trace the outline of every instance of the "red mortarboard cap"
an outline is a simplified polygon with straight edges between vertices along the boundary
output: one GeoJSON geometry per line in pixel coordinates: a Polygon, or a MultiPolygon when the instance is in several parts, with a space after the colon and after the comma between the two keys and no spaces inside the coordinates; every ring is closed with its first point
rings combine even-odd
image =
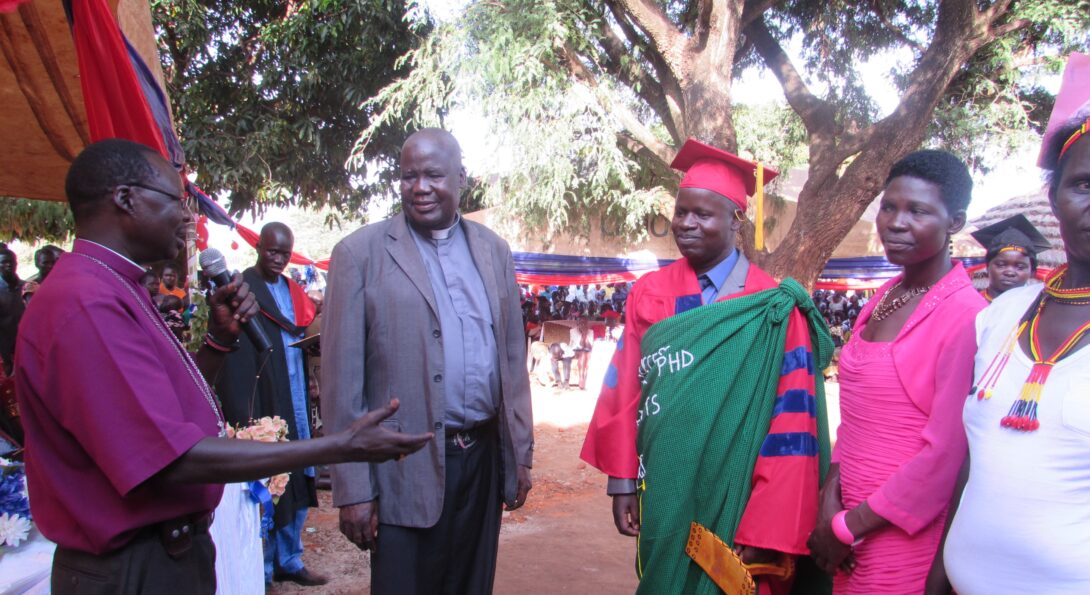
{"type": "MultiPolygon", "coordinates": [[[[699,188],[716,192],[734,203],[742,210],[747,209],[747,196],[754,194],[756,187],[756,174],[757,164],[720,149],[711,146],[690,138],[685,143],[671,164],[672,169],[687,172],[680,184],[680,188],[699,188]]],[[[764,182],[767,183],[778,175],[778,170],[764,166],[764,182]]]]}
{"type": "Polygon", "coordinates": [[[1037,165],[1042,168],[1046,167],[1045,160],[1048,146],[1057,129],[1069,123],[1077,116],[1084,118],[1090,116],[1090,55],[1075,52],[1070,55],[1064,72],[1060,90],[1056,98],[1042,141],[1042,147],[1038,160],[1037,165]]]}

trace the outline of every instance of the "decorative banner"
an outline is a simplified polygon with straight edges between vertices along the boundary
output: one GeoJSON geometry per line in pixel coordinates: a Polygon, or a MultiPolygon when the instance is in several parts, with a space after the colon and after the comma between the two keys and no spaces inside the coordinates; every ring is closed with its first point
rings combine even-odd
{"type": "MultiPolygon", "coordinates": [[[[649,260],[563,255],[522,252],[513,252],[516,282],[525,285],[551,285],[555,286],[605,284],[634,281],[646,274],[670,264],[672,260],[649,260]]],[[[876,289],[900,272],[901,268],[880,256],[830,259],[815,284],[814,289],[863,291],[876,289]]],[[[231,219],[224,209],[194,186],[191,190],[198,198],[201,211],[210,220],[231,226],[248,245],[256,247],[259,237],[258,233],[231,219]]],[[[303,266],[309,265],[328,272],[330,258],[316,260],[293,251],[290,263],[303,266]]],[[[982,257],[958,258],[970,274],[986,267],[982,257]]],[[[198,222],[198,245],[203,250],[200,238],[207,239],[207,231],[202,231],[205,220],[203,216],[198,222]]],[[[1037,271],[1037,277],[1042,280],[1049,270],[1042,268],[1037,271]]]]}
{"type": "Polygon", "coordinates": [[[79,66],[81,87],[92,142],[110,138],[122,138],[141,143],[156,150],[165,158],[169,157],[164,141],[164,133],[152,112],[142,84],[133,65],[133,57],[106,0],[66,1],[79,66]]]}
{"type": "MultiPolygon", "coordinates": [[[[868,257],[836,258],[828,260],[813,289],[836,290],[845,291],[850,290],[863,291],[876,289],[902,271],[900,267],[889,262],[882,256],[866,256],[868,257]]],[[[970,273],[985,266],[983,257],[954,258],[961,261],[970,273]]]]}

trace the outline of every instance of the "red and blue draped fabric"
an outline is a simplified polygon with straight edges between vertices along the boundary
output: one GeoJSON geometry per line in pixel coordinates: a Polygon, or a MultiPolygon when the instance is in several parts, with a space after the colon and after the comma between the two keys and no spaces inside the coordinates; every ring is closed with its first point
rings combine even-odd
{"type": "MultiPolygon", "coordinates": [[[[158,87],[147,68],[126,41],[106,0],[65,0],[64,4],[71,28],[79,66],[81,86],[92,142],[109,138],[122,138],[141,143],[156,150],[166,158],[174,160],[182,157],[164,108],[161,122],[156,116],[146,90],[158,87]],[[177,147],[178,154],[173,155],[168,150],[168,143],[177,147]],[[167,142],[166,137],[174,139],[172,144],[167,142]],[[149,80],[141,81],[142,76],[146,76],[149,80]]],[[[155,96],[163,98],[160,90],[155,96]]]]}
{"type": "Polygon", "coordinates": [[[620,258],[592,257],[546,254],[522,252],[513,252],[517,283],[526,284],[551,285],[571,285],[594,284],[634,281],[644,274],[667,266],[673,260],[640,260],[620,258]]]}
{"type": "MultiPolygon", "coordinates": [[[[887,261],[884,256],[870,256],[866,257],[842,258],[829,259],[815,284],[815,289],[836,290],[874,290],[901,272],[900,267],[887,261]]],[[[970,273],[984,267],[984,259],[980,257],[955,258],[961,261],[970,273]]]]}

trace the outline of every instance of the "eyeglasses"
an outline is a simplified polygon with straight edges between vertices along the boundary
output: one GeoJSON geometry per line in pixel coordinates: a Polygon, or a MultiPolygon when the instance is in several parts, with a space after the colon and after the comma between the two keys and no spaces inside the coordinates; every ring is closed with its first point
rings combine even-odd
{"type": "Polygon", "coordinates": [[[197,212],[197,202],[192,196],[186,193],[181,196],[175,195],[159,189],[137,183],[129,183],[128,186],[136,187],[151,191],[168,197],[176,201],[181,202],[186,209],[193,212],[197,212]]]}

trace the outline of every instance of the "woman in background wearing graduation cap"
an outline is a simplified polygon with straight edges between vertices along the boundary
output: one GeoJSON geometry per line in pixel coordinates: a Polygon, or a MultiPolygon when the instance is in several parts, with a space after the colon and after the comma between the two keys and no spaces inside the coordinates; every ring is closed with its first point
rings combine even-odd
{"type": "Polygon", "coordinates": [[[983,228],[971,234],[987,251],[986,258],[989,286],[980,292],[989,304],[1001,294],[1008,290],[1024,286],[1037,269],[1037,255],[1051,247],[1049,243],[1023,214],[1018,214],[983,228]]]}
{"type": "Polygon", "coordinates": [[[815,559],[828,573],[836,572],[834,592],[840,594],[918,595],[922,591],[942,534],[946,512],[966,450],[964,434],[958,414],[972,381],[972,360],[975,349],[973,318],[987,304],[973,287],[963,265],[950,259],[949,238],[964,226],[973,183],[966,166],[956,157],[943,151],[917,151],[895,163],[887,179],[876,223],[888,260],[903,267],[903,273],[881,287],[859,315],[852,337],[841,353],[839,364],[841,419],[830,472],[822,490],[818,523],[809,542],[815,559]]]}
{"type": "Polygon", "coordinates": [[[1090,56],[1072,55],[1045,138],[1040,166],[1050,172],[1048,194],[1051,208],[1058,220],[1068,261],[1040,284],[1010,290],[977,317],[976,387],[964,404],[963,417],[969,446],[968,477],[944,547],[945,572],[960,595],[1007,593],[1090,593],[1090,395],[1086,394],[1090,381],[1090,225],[1090,56]],[[1071,101],[1064,93],[1082,88],[1081,103],[1070,120],[1060,109],[1071,101]]]}

